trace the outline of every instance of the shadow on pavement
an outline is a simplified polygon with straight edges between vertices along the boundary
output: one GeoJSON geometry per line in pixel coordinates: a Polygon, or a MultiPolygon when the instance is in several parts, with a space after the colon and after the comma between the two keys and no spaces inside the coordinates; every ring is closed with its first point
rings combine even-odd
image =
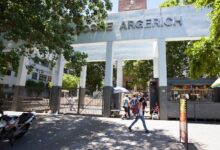
{"type": "MultiPolygon", "coordinates": [[[[154,130],[147,134],[142,131],[137,131],[127,132],[127,126],[107,121],[102,121],[101,119],[93,117],[77,116],[58,116],[42,117],[38,118],[31,128],[29,132],[23,137],[15,142],[13,148],[6,142],[0,142],[0,149],[3,150],[60,150],[87,149],[85,150],[102,149],[104,150],[109,149],[131,149],[129,150],[138,149],[161,150],[180,150],[185,148],[181,143],[176,142],[176,138],[168,136],[164,134],[164,130],[154,130]]],[[[195,150],[199,149],[199,143],[189,144],[189,149],[195,150]]]]}

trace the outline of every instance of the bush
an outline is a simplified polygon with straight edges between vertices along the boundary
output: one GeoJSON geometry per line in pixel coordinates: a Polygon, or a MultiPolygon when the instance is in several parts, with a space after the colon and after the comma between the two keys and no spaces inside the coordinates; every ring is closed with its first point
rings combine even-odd
{"type": "Polygon", "coordinates": [[[77,88],[77,86],[79,82],[79,78],[75,76],[68,74],[64,74],[63,79],[62,85],[62,89],[70,89],[77,88]]]}
{"type": "Polygon", "coordinates": [[[36,94],[36,96],[39,96],[42,92],[44,90],[45,86],[44,82],[40,81],[41,82],[37,82],[33,80],[27,80],[26,83],[27,90],[28,94],[28,96],[32,96],[36,94]]]}

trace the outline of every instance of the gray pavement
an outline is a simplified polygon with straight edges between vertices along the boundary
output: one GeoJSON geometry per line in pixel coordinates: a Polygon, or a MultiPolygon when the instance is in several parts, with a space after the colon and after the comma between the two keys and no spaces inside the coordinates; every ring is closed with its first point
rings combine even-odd
{"type": "MultiPolygon", "coordinates": [[[[29,132],[22,138],[14,142],[14,146],[12,148],[7,141],[0,142],[0,150],[72,150],[79,149],[77,150],[110,149],[128,149],[132,150],[136,149],[163,150],[179,150],[184,149],[184,146],[178,142],[179,136],[179,121],[146,120],[147,125],[151,133],[147,134],[143,131],[142,123],[139,120],[134,127],[132,132],[128,132],[127,129],[132,120],[123,120],[119,118],[90,117],[86,116],[61,115],[56,116],[39,116],[37,120],[33,124],[29,132]]],[[[210,124],[190,123],[189,126],[189,147],[190,150],[220,150],[220,124],[210,124]]]]}

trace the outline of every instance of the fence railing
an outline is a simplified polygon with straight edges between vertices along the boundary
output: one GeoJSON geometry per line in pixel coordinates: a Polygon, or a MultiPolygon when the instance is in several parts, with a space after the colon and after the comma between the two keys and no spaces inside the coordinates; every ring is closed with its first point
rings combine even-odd
{"type": "MultiPolygon", "coordinates": [[[[62,90],[62,95],[60,99],[60,110],[58,110],[62,113],[84,114],[93,115],[102,115],[103,105],[103,93],[102,91],[98,91],[92,92],[87,89],[84,89],[84,94],[83,98],[79,99],[79,94],[80,90],[78,89],[69,89],[67,90],[62,90]]],[[[34,110],[37,112],[45,112],[49,111],[50,108],[49,103],[50,95],[53,94],[49,88],[41,88],[43,89],[35,88],[25,87],[22,93],[22,100],[19,100],[19,110],[22,111],[30,111],[34,110]]],[[[11,110],[14,94],[15,88],[5,87],[4,88],[0,88],[0,105],[1,109],[6,110],[11,110]]]]}

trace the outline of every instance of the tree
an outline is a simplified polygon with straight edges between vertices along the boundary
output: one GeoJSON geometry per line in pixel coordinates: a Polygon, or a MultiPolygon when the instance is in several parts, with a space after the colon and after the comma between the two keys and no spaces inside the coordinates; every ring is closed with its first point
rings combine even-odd
{"type": "Polygon", "coordinates": [[[92,92],[96,90],[97,87],[99,91],[103,86],[103,81],[105,69],[105,62],[90,62],[89,64],[88,62],[87,69],[87,75],[86,86],[89,91],[92,92]]]}
{"type": "Polygon", "coordinates": [[[181,5],[186,4],[187,5],[192,4],[197,0],[166,0],[166,1],[160,4],[160,6],[161,8],[166,7],[172,7],[181,5]]]}
{"type": "Polygon", "coordinates": [[[147,83],[153,76],[153,65],[152,61],[147,61],[141,60],[143,61],[125,61],[124,70],[123,70],[125,75],[129,77],[132,81],[130,86],[134,87],[135,85],[144,89],[146,88],[147,84],[147,83]]]}
{"type": "Polygon", "coordinates": [[[63,79],[62,85],[62,89],[76,89],[78,85],[79,81],[79,78],[75,76],[68,74],[64,74],[63,79]]]}
{"type": "Polygon", "coordinates": [[[83,57],[82,58],[82,53],[78,52],[75,52],[75,54],[73,58],[70,60],[72,61],[70,61],[65,64],[65,68],[69,70],[70,70],[70,74],[74,75],[78,77],[80,76],[81,68],[83,66],[88,64],[86,63],[85,59],[87,56],[88,55],[83,53],[83,57]]]}
{"type": "MultiPolygon", "coordinates": [[[[63,54],[67,61],[71,61],[75,60],[75,54],[71,45],[75,36],[80,34],[83,30],[83,25],[95,23],[101,31],[106,27],[103,19],[107,17],[107,10],[111,10],[111,5],[110,0],[78,0],[80,1],[72,0],[28,0],[1,0],[0,3],[0,64],[1,62],[0,70],[0,74],[4,75],[7,69],[16,70],[19,58],[22,55],[27,56],[36,62],[47,61],[53,65],[60,54],[63,54]],[[7,47],[8,43],[13,43],[15,47],[7,47]]],[[[85,58],[85,55],[80,55],[84,58],[85,58]]]]}
{"type": "Polygon", "coordinates": [[[197,7],[211,7],[212,9],[211,13],[209,15],[211,19],[210,36],[207,38],[202,38],[202,40],[196,42],[189,47],[187,51],[187,55],[190,56],[190,73],[191,77],[196,78],[198,78],[202,76],[209,76],[213,77],[218,76],[220,75],[220,67],[219,69],[220,61],[220,1],[218,0],[210,0],[204,1],[200,0],[196,0],[196,3],[197,7]]]}
{"type": "MultiPolygon", "coordinates": [[[[194,3],[196,7],[211,7],[212,9],[211,13],[209,15],[211,19],[210,37],[206,38],[202,38],[200,41],[190,42],[185,53],[189,58],[189,71],[190,77],[194,78],[205,77],[212,77],[219,76],[220,74],[220,68],[218,67],[220,64],[220,33],[220,1],[218,0],[206,0],[208,1],[200,0],[193,0],[189,1],[184,0],[185,4],[192,4],[194,3]]],[[[175,0],[168,0],[166,1],[159,6],[163,7],[168,7],[180,5],[179,1],[175,0]]]]}
{"type": "Polygon", "coordinates": [[[215,44],[215,42],[210,38],[205,39],[205,38],[200,39],[202,40],[192,43],[186,51],[186,53],[189,57],[190,58],[189,62],[190,70],[190,75],[192,78],[209,77],[216,77],[220,72],[219,65],[220,67],[220,49],[219,44],[215,44]]]}
{"type": "Polygon", "coordinates": [[[175,41],[173,42],[168,42],[166,43],[167,55],[167,76],[171,78],[178,77],[186,77],[188,75],[189,67],[189,58],[185,53],[185,51],[187,48],[189,41],[175,41]]]}

